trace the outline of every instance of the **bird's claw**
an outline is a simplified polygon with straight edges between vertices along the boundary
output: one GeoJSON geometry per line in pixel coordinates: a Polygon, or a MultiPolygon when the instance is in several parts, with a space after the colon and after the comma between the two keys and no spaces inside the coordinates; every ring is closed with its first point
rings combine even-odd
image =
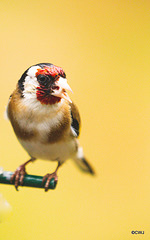
{"type": "Polygon", "coordinates": [[[19,166],[11,177],[10,181],[11,181],[12,184],[14,182],[15,187],[18,192],[18,186],[21,185],[22,187],[23,183],[24,177],[27,173],[26,172],[25,167],[26,166],[23,165],[19,166]]]}
{"type": "Polygon", "coordinates": [[[45,192],[49,191],[48,190],[51,179],[54,178],[54,181],[57,182],[58,181],[58,177],[56,173],[57,172],[55,172],[51,174],[47,174],[43,177],[42,184],[44,184],[45,183],[45,192]],[[44,182],[46,181],[46,183],[44,182]]]}

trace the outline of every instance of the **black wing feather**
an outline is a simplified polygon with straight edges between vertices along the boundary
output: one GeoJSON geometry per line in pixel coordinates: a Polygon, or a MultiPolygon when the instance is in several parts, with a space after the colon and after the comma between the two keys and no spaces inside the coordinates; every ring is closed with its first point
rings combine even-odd
{"type": "Polygon", "coordinates": [[[71,111],[71,115],[72,121],[71,125],[73,128],[77,136],[78,137],[80,133],[80,129],[81,121],[80,117],[79,112],[75,104],[72,102],[71,104],[70,102],[71,111]]]}

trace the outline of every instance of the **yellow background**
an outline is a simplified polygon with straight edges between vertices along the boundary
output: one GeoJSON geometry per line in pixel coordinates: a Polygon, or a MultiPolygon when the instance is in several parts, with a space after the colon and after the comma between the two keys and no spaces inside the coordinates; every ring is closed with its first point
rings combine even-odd
{"type": "MultiPolygon", "coordinates": [[[[28,159],[28,155],[19,144],[9,123],[3,119],[3,113],[9,97],[22,73],[31,65],[41,62],[50,62],[64,68],[67,74],[68,81],[74,92],[71,96],[78,106],[82,117],[82,128],[80,141],[89,160],[93,165],[97,173],[97,177],[92,177],[79,171],[70,160],[58,171],[59,181],[56,189],[47,193],[39,189],[21,188],[18,193],[12,186],[0,185],[0,191],[13,208],[11,216],[0,224],[0,239],[4,240],[17,239],[25,240],[38,239],[73,240],[82,239],[109,240],[150,239],[150,121],[150,14],[150,1],[106,0],[79,0],[73,1],[65,0],[45,1],[41,0],[31,1],[14,1],[2,0],[0,4],[0,108],[0,124],[1,128],[0,147],[0,164],[6,170],[14,171],[19,165],[28,159]],[[131,235],[132,230],[145,231],[145,235],[131,235]]],[[[56,164],[40,160],[27,166],[28,173],[43,175],[54,170],[56,164]]]]}

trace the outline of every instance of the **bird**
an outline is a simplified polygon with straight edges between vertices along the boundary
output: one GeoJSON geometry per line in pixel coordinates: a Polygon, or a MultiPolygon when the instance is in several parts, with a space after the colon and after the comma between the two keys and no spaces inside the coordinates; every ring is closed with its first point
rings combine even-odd
{"type": "Polygon", "coordinates": [[[14,91],[10,96],[6,110],[7,117],[9,119],[15,134],[20,143],[30,156],[30,159],[18,167],[11,177],[11,182],[14,183],[16,190],[18,190],[18,186],[23,184],[24,177],[26,173],[26,166],[28,163],[36,161],[37,159],[55,161],[57,162],[57,167],[53,173],[47,173],[43,178],[42,184],[46,192],[52,177],[57,183],[58,179],[57,172],[60,166],[68,159],[72,159],[81,170],[94,176],[95,171],[84,155],[83,149],[80,145],[78,138],[80,133],[81,120],[79,112],[77,107],[69,97],[68,92],[73,92],[68,83],[65,72],[62,68],[50,63],[41,63],[31,66],[24,72],[18,82],[14,91]]]}

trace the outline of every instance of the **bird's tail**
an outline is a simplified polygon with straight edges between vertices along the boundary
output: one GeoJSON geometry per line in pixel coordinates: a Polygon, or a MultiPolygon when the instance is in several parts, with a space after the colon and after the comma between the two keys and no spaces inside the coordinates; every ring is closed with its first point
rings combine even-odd
{"type": "Polygon", "coordinates": [[[81,147],[79,147],[78,150],[76,157],[73,158],[74,161],[79,168],[81,170],[85,172],[89,173],[93,175],[95,174],[95,172],[93,168],[90,164],[86,159],[84,156],[83,151],[81,147]]]}

